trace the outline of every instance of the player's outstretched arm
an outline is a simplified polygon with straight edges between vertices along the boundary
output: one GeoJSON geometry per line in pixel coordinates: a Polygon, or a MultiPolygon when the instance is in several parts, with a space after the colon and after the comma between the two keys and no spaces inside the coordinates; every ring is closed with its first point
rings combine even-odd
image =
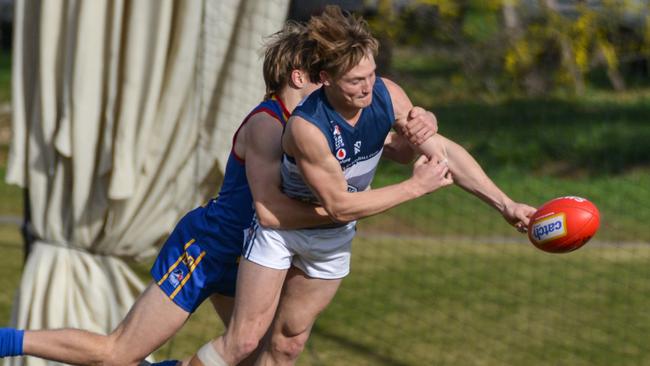
{"type": "Polygon", "coordinates": [[[393,185],[361,192],[348,192],[346,180],[339,164],[331,153],[325,137],[317,127],[298,116],[292,116],[287,125],[283,140],[283,144],[286,152],[294,157],[305,181],[316,195],[332,219],[339,222],[346,222],[363,218],[382,212],[406,201],[416,198],[452,183],[451,179],[446,176],[448,171],[446,165],[423,158],[418,160],[415,164],[412,177],[402,182],[393,185]]]}
{"type": "Polygon", "coordinates": [[[281,190],[280,166],[282,155],[282,148],[281,143],[283,126],[277,120],[264,113],[260,113],[251,117],[246,126],[245,132],[245,146],[246,174],[253,197],[256,213],[261,225],[267,227],[285,229],[296,229],[332,223],[331,219],[323,208],[289,198],[281,190]]]}
{"type": "MultiPolygon", "coordinates": [[[[498,210],[507,221],[521,231],[525,231],[529,221],[529,217],[535,212],[534,208],[526,204],[515,202],[502,191],[487,175],[478,163],[463,147],[439,134],[434,134],[415,148],[433,160],[447,162],[455,184],[479,198],[498,210]]],[[[383,79],[391,95],[397,125],[404,124],[412,117],[413,104],[401,87],[392,81],[383,79]]]]}
{"type": "Polygon", "coordinates": [[[478,163],[463,147],[439,134],[437,134],[418,147],[426,154],[430,154],[438,159],[446,159],[457,185],[484,201],[499,211],[506,220],[520,231],[524,231],[529,222],[529,218],[535,212],[535,208],[522,203],[515,202],[496,185],[487,175],[478,163]]]}

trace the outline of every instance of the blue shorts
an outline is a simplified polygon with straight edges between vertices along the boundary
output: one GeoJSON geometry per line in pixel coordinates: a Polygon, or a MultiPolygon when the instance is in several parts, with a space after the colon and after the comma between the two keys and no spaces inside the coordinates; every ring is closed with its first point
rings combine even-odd
{"type": "Polygon", "coordinates": [[[224,260],[210,253],[209,248],[216,244],[208,242],[207,235],[201,234],[205,226],[200,222],[203,208],[199,208],[192,211],[182,218],[168,238],[161,250],[150,272],[154,280],[167,296],[180,307],[189,313],[193,313],[204,300],[214,293],[232,297],[235,293],[238,264],[237,260],[224,260]]]}

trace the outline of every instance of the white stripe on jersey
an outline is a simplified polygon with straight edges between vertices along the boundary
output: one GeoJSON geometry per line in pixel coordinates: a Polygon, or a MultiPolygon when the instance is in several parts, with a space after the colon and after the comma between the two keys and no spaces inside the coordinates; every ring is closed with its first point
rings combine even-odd
{"type": "Polygon", "coordinates": [[[360,161],[348,168],[344,170],[344,175],[347,181],[349,190],[354,187],[353,191],[364,191],[369,187],[374,177],[377,166],[380,159],[383,148],[372,157],[366,160],[360,161]]]}

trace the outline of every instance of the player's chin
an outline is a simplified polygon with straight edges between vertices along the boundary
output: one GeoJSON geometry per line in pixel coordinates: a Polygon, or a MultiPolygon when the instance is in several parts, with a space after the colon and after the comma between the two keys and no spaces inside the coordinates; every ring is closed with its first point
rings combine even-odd
{"type": "Polygon", "coordinates": [[[360,108],[365,108],[369,106],[372,102],[372,95],[368,95],[368,96],[358,98],[355,104],[360,108]]]}

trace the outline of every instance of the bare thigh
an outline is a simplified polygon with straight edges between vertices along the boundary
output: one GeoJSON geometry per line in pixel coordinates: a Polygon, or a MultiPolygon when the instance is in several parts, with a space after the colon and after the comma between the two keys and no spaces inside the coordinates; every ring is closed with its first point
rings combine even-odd
{"type": "Polygon", "coordinates": [[[24,350],[26,354],[70,364],[93,365],[136,365],[176,333],[190,315],[171,301],[156,284],[151,283],[136,301],[127,315],[113,332],[108,336],[78,329],[70,328],[54,330],[43,330],[26,332],[24,342],[24,350]]]}
{"type": "Polygon", "coordinates": [[[232,318],[232,327],[229,327],[227,334],[236,335],[243,333],[253,333],[257,337],[261,338],[272,321],[280,296],[282,285],[286,276],[287,270],[278,270],[265,267],[244,259],[240,264],[236,294],[232,318]]]}
{"type": "Polygon", "coordinates": [[[327,280],[308,277],[299,269],[292,267],[288,273],[272,329],[269,343],[265,346],[260,358],[261,364],[292,364],[301,351],[309,336],[314,323],[317,317],[329,304],[338,290],[342,279],[327,280]]]}
{"type": "Polygon", "coordinates": [[[115,331],[110,335],[116,340],[112,351],[125,361],[137,361],[142,360],[172,337],[184,324],[190,314],[174,303],[153,281],[138,299],[125,318],[115,331]]]}
{"type": "Polygon", "coordinates": [[[343,279],[320,279],[312,278],[308,276],[298,268],[292,267],[287,276],[277,312],[275,329],[286,329],[289,335],[301,333],[311,328],[316,318],[330,303],[337,291],[343,279]]]}

